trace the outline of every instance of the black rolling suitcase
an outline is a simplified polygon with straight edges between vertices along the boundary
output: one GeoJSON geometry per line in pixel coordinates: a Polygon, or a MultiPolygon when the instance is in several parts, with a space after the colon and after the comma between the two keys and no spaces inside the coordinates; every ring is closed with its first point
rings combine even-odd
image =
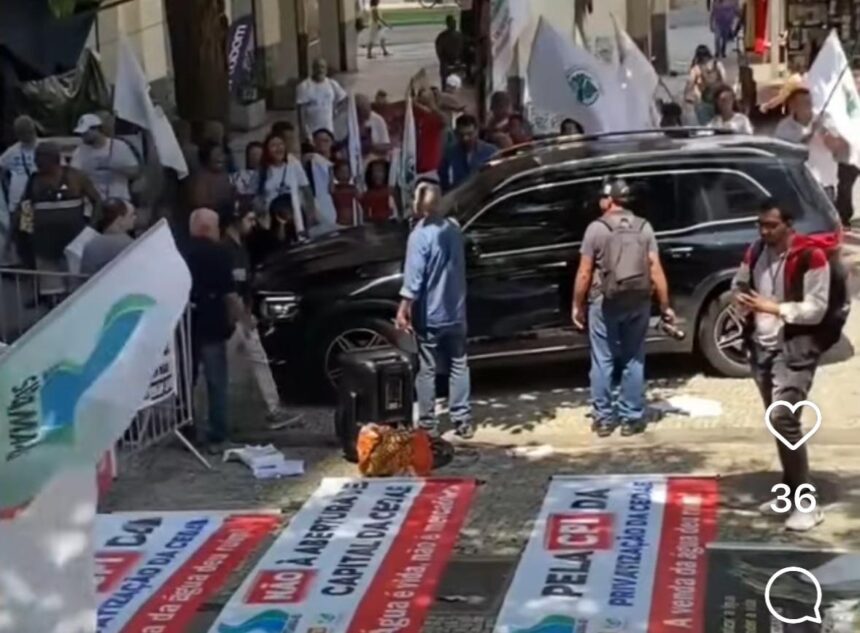
{"type": "Polygon", "coordinates": [[[338,392],[338,403],[335,420],[335,428],[346,459],[357,463],[356,445],[360,425],[370,423],[412,426],[414,394],[413,375],[413,356],[401,350],[390,348],[381,350],[347,352],[341,356],[342,374],[338,392]]]}

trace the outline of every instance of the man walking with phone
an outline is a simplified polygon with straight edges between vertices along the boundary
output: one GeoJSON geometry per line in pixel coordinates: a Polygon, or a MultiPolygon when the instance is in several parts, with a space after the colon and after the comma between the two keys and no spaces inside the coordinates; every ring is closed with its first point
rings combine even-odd
{"type": "Polygon", "coordinates": [[[591,351],[591,369],[590,376],[593,428],[599,437],[608,437],[620,423],[622,436],[636,435],[647,427],[644,378],[645,344],[651,311],[652,294],[656,294],[664,322],[675,323],[675,315],[670,306],[667,280],[659,258],[656,238],[650,223],[627,209],[630,199],[630,189],[623,179],[605,179],[599,204],[603,215],[588,226],[581,246],[579,267],[575,282],[572,320],[576,329],[585,330],[587,321],[591,351]],[[614,381],[620,375],[620,390],[615,398],[614,381]]]}
{"type": "MultiPolygon", "coordinates": [[[[801,235],[794,230],[792,213],[769,199],[759,208],[760,239],[750,246],[733,282],[734,302],[747,321],[746,334],[752,372],[766,408],[779,400],[793,405],[807,399],[822,354],[838,341],[850,307],[846,281],[847,275],[838,257],[829,258],[827,250],[834,246],[833,239],[801,235]]],[[[789,498],[793,499],[798,488],[810,482],[807,450],[805,445],[792,449],[777,441],[777,447],[783,471],[783,482],[789,489],[789,498]]],[[[771,412],[770,421],[775,431],[791,444],[797,444],[804,437],[799,410],[793,411],[785,406],[777,406],[771,412]]],[[[809,531],[824,519],[819,507],[807,513],[796,507],[785,522],[786,530],[809,531]]],[[[768,514],[773,510],[769,501],[759,508],[768,514]]]]}
{"type": "Polygon", "coordinates": [[[470,395],[470,377],[466,349],[466,282],[464,237],[456,221],[438,214],[438,205],[441,196],[438,185],[423,181],[416,189],[415,200],[416,224],[408,240],[401,302],[396,321],[398,329],[416,334],[419,356],[419,370],[416,382],[419,410],[419,427],[432,434],[439,433],[435,411],[437,367],[441,364],[449,378],[449,411],[457,436],[470,440],[474,434],[471,418],[470,395]]]}

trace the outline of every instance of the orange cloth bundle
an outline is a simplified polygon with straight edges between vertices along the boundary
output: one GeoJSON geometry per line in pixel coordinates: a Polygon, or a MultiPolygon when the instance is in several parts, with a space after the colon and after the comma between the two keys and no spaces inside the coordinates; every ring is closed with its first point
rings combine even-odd
{"type": "Polygon", "coordinates": [[[429,476],[433,467],[433,454],[430,437],[423,430],[400,429],[378,424],[370,424],[362,427],[357,441],[358,463],[359,470],[363,476],[372,477],[411,476],[429,476]]]}

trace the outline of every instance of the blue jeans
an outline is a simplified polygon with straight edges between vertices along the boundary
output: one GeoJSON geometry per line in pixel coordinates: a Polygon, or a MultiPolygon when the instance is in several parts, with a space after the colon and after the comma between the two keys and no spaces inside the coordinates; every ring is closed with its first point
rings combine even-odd
{"type": "Polygon", "coordinates": [[[419,409],[419,427],[426,429],[435,429],[437,425],[435,410],[437,367],[441,367],[449,380],[449,409],[451,420],[455,426],[461,423],[471,421],[470,390],[470,377],[466,349],[466,327],[461,325],[438,329],[428,329],[417,334],[419,358],[419,368],[416,380],[416,387],[419,409]]]}
{"type": "Polygon", "coordinates": [[[623,308],[598,301],[590,304],[588,317],[591,357],[590,384],[594,420],[598,422],[611,422],[619,419],[622,423],[637,423],[643,420],[645,415],[644,375],[645,341],[649,324],[650,304],[632,308],[623,308]],[[620,385],[616,404],[613,397],[613,387],[620,385]]]}
{"type": "Polygon", "coordinates": [[[228,373],[227,350],[227,341],[217,341],[215,342],[199,342],[194,345],[193,356],[193,384],[196,385],[200,366],[202,365],[204,378],[206,382],[208,409],[209,414],[207,439],[209,443],[217,444],[227,440],[228,373]]]}

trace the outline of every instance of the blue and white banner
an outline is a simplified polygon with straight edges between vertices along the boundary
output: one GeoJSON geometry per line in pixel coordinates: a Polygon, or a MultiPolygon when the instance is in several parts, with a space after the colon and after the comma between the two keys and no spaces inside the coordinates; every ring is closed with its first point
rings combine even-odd
{"type": "Polygon", "coordinates": [[[158,367],[164,363],[164,351],[187,304],[191,285],[190,272],[178,251],[166,221],[161,221],[26,333],[0,357],[0,500],[0,509],[14,508],[32,500],[42,488],[69,465],[92,465],[92,469],[121,436],[144,401],[158,367]]]}

